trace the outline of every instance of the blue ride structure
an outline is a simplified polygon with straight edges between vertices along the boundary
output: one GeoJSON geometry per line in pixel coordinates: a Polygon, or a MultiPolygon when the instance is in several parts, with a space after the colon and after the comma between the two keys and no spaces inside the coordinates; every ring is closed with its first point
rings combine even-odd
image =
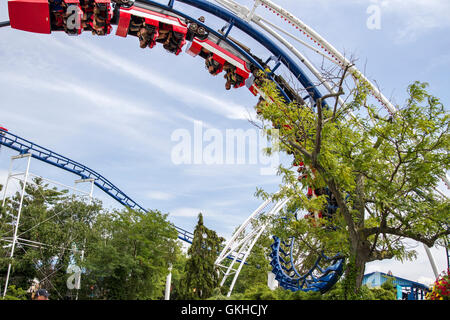
{"type": "MultiPolygon", "coordinates": [[[[293,291],[316,291],[324,293],[330,289],[339,279],[343,272],[345,258],[338,254],[332,257],[328,257],[322,252],[318,253],[314,262],[311,266],[307,266],[305,271],[300,271],[294,254],[295,246],[295,237],[290,237],[287,241],[274,236],[274,242],[271,246],[271,261],[272,271],[275,275],[275,278],[283,288],[293,291]]],[[[302,269],[305,269],[305,265],[302,265],[302,269]]]]}
{"type": "MultiPolygon", "coordinates": [[[[111,182],[102,175],[82,164],[43,147],[11,133],[0,127],[0,146],[4,146],[16,151],[21,155],[30,154],[33,158],[79,176],[82,179],[94,179],[94,184],[101,190],[116,201],[128,208],[144,212],[149,211],[140,205],[111,182]]],[[[192,244],[193,237],[193,233],[176,226],[173,226],[177,229],[179,239],[192,244]]]]}

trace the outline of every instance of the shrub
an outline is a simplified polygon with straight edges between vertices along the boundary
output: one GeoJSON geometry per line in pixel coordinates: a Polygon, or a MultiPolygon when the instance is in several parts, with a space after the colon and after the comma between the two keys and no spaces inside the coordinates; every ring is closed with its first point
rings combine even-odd
{"type": "Polygon", "coordinates": [[[450,269],[440,276],[436,280],[432,289],[431,292],[426,295],[427,300],[450,300],[450,269]]]}

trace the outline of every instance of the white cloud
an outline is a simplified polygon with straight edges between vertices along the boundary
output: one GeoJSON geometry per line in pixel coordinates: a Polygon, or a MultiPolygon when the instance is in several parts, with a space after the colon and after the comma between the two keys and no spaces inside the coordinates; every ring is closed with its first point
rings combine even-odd
{"type": "MultiPolygon", "coordinates": [[[[433,270],[424,249],[422,244],[412,240],[403,240],[408,245],[410,249],[414,249],[418,255],[416,260],[400,262],[394,259],[370,262],[366,266],[365,274],[377,271],[385,273],[392,272],[394,276],[399,277],[427,285],[431,282],[434,282],[434,275],[433,270]]],[[[439,272],[441,272],[447,268],[445,252],[444,248],[436,246],[430,249],[435,263],[439,272]]]]}
{"type": "Polygon", "coordinates": [[[167,94],[189,105],[201,107],[209,111],[226,117],[233,120],[248,120],[250,117],[249,112],[246,107],[235,103],[231,101],[227,101],[218,98],[206,91],[197,89],[166,77],[151,70],[147,70],[143,67],[104,50],[96,46],[83,41],[77,41],[73,46],[80,48],[82,53],[87,55],[90,60],[94,59],[98,60],[98,65],[112,70],[119,71],[147,83],[152,87],[156,87],[167,94]]]}
{"type": "Polygon", "coordinates": [[[177,208],[173,210],[170,211],[170,216],[177,217],[197,217],[199,213],[203,211],[202,209],[194,208],[184,207],[182,208],[177,208]]]}
{"type": "Polygon", "coordinates": [[[198,217],[199,213],[201,213],[205,220],[210,220],[208,219],[219,221],[226,222],[230,223],[237,218],[215,210],[207,209],[203,209],[191,207],[180,207],[170,210],[170,216],[177,217],[198,217]]]}
{"type": "Polygon", "coordinates": [[[121,97],[108,91],[101,87],[96,87],[90,84],[85,85],[77,84],[77,81],[70,82],[59,79],[47,80],[45,78],[33,79],[24,75],[20,75],[16,73],[11,73],[5,72],[0,80],[2,80],[10,84],[13,83],[16,85],[21,86],[27,89],[32,89],[38,91],[42,90],[59,92],[67,97],[67,100],[72,100],[78,97],[86,100],[95,106],[102,109],[106,109],[109,113],[114,112],[123,115],[154,117],[156,113],[143,106],[138,106],[136,102],[121,97]]]}
{"type": "MultiPolygon", "coordinates": [[[[310,19],[307,14],[316,11],[315,16],[319,15],[324,11],[328,14],[338,13],[340,18],[345,18],[350,15],[361,15],[363,18],[366,14],[366,8],[373,5],[379,6],[381,10],[382,30],[394,31],[395,35],[395,40],[400,43],[415,41],[422,35],[428,32],[433,31],[439,28],[446,28],[450,27],[450,1],[446,0],[341,0],[337,1],[323,0],[316,0],[310,4],[306,3],[301,3],[297,0],[295,0],[296,6],[292,6],[291,10],[295,15],[297,12],[300,19],[310,19]]],[[[340,22],[336,19],[331,23],[336,24],[340,22]]],[[[311,25],[314,29],[317,25],[311,25]]],[[[289,1],[294,3],[294,0],[289,1]]]]}
{"type": "MultiPolygon", "coordinates": [[[[147,123],[153,123],[155,118],[159,122],[173,123],[173,119],[152,107],[150,103],[145,105],[140,101],[119,92],[112,91],[100,84],[94,84],[75,78],[70,79],[55,78],[49,79],[44,75],[36,79],[25,73],[7,71],[2,73],[0,83],[11,85],[18,91],[23,88],[30,97],[34,94],[60,97],[64,97],[68,104],[58,111],[62,116],[66,107],[70,108],[77,107],[76,112],[68,111],[65,116],[72,117],[70,127],[65,126],[64,121],[56,122],[49,122],[46,126],[60,127],[74,131],[77,124],[82,125],[99,126],[110,129],[122,137],[127,137],[136,141],[144,142],[155,150],[159,150],[158,154],[164,155],[168,153],[168,145],[169,135],[159,131],[157,126],[148,127],[147,123]],[[72,118],[79,116],[78,122],[72,118]],[[141,130],[144,126],[148,130],[141,130]]],[[[20,123],[32,121],[32,117],[23,117],[19,119],[20,123]]],[[[41,106],[42,110],[48,107],[55,107],[50,104],[41,106]]],[[[13,117],[18,117],[18,113],[12,113],[13,117]]],[[[39,121],[33,124],[40,125],[39,121]]]]}
{"type": "Polygon", "coordinates": [[[417,282],[424,284],[428,286],[431,286],[434,282],[435,280],[431,278],[427,277],[420,276],[422,277],[419,277],[417,282]]]}
{"type": "MultiPolygon", "coordinates": [[[[396,30],[396,39],[400,42],[408,42],[417,40],[422,35],[427,32],[440,28],[450,27],[450,21],[448,17],[450,14],[450,2],[446,0],[410,0],[406,1],[402,0],[374,0],[370,3],[379,4],[382,10],[383,20],[385,16],[396,24],[391,23],[390,26],[395,26],[396,30]]],[[[383,27],[387,27],[385,24],[383,27]]]]}
{"type": "Polygon", "coordinates": [[[169,200],[175,197],[174,196],[173,194],[172,194],[160,191],[150,191],[146,194],[148,198],[155,200],[169,200]]]}

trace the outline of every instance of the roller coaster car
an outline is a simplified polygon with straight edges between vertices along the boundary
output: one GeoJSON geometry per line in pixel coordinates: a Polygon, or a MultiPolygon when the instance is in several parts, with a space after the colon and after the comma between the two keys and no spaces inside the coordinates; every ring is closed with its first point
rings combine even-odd
{"type": "Polygon", "coordinates": [[[104,35],[110,33],[111,9],[110,0],[8,0],[9,17],[12,28],[29,32],[49,34],[53,31],[64,31],[70,35],[79,35],[84,30],[88,30],[98,35],[104,35]]]}
{"type": "Polygon", "coordinates": [[[262,80],[261,80],[259,75],[258,74],[259,69],[253,69],[252,76],[246,81],[246,85],[249,90],[254,96],[258,96],[259,94],[265,101],[266,99],[264,94],[261,90],[260,87],[262,83],[262,80]]]}
{"type": "Polygon", "coordinates": [[[47,34],[51,34],[51,29],[49,5],[48,0],[8,0],[8,9],[11,28],[31,32],[47,34]]]}
{"type": "Polygon", "coordinates": [[[119,20],[116,33],[117,36],[126,37],[128,34],[139,37],[141,48],[149,47],[153,48],[157,42],[162,43],[165,49],[177,55],[181,53],[182,49],[186,42],[186,37],[188,30],[187,25],[180,20],[180,18],[134,6],[128,8],[120,7],[119,20]]]}
{"type": "Polygon", "coordinates": [[[82,22],[82,26],[84,30],[88,30],[97,35],[105,35],[110,33],[112,28],[111,25],[112,13],[111,4],[111,0],[81,0],[84,13],[82,22]]]}
{"type": "Polygon", "coordinates": [[[81,8],[79,0],[49,0],[50,9],[50,13],[51,31],[64,31],[70,35],[77,35],[81,34],[82,30],[82,24],[83,12],[81,8]]]}
{"type": "Polygon", "coordinates": [[[62,26],[58,19],[56,24],[52,23],[52,30],[63,30],[70,35],[76,35],[81,34],[82,31],[90,31],[96,35],[105,35],[110,33],[112,27],[110,25],[112,16],[110,0],[49,0],[51,12],[55,12],[56,17],[63,16],[63,21],[62,26]],[[61,7],[64,9],[61,11],[61,7]]]}
{"type": "Polygon", "coordinates": [[[254,96],[261,95],[262,93],[261,91],[254,81],[254,78],[250,78],[248,82],[246,83],[249,90],[254,96]]]}
{"type": "Polygon", "coordinates": [[[327,196],[326,197],[327,203],[325,210],[315,213],[310,213],[309,215],[305,215],[305,218],[309,218],[315,220],[324,218],[325,219],[329,219],[337,212],[338,206],[336,199],[328,187],[316,189],[313,189],[309,187],[307,192],[307,196],[309,199],[323,195],[327,196]]]}
{"type": "Polygon", "coordinates": [[[5,127],[0,127],[0,131],[8,132],[8,129],[4,128],[5,127]]]}
{"type": "Polygon", "coordinates": [[[190,46],[187,50],[187,53],[194,57],[199,55],[206,59],[206,64],[210,72],[215,75],[225,70],[228,73],[224,76],[227,80],[227,88],[230,83],[234,88],[238,88],[244,86],[246,81],[250,76],[250,71],[247,66],[247,63],[243,60],[227,50],[223,48],[209,39],[205,39],[201,40],[196,37],[194,37],[190,46]]]}

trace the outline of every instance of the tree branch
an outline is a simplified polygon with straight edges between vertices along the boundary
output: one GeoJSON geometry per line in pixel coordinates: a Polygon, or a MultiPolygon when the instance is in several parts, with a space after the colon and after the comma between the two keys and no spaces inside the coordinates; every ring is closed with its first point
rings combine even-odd
{"type": "Polygon", "coordinates": [[[367,228],[362,231],[366,237],[379,233],[383,233],[411,239],[425,244],[430,247],[433,247],[436,241],[441,237],[450,235],[450,230],[446,230],[436,234],[433,237],[429,238],[426,237],[421,234],[417,233],[406,232],[399,229],[385,226],[386,227],[381,227],[367,228]]]}

